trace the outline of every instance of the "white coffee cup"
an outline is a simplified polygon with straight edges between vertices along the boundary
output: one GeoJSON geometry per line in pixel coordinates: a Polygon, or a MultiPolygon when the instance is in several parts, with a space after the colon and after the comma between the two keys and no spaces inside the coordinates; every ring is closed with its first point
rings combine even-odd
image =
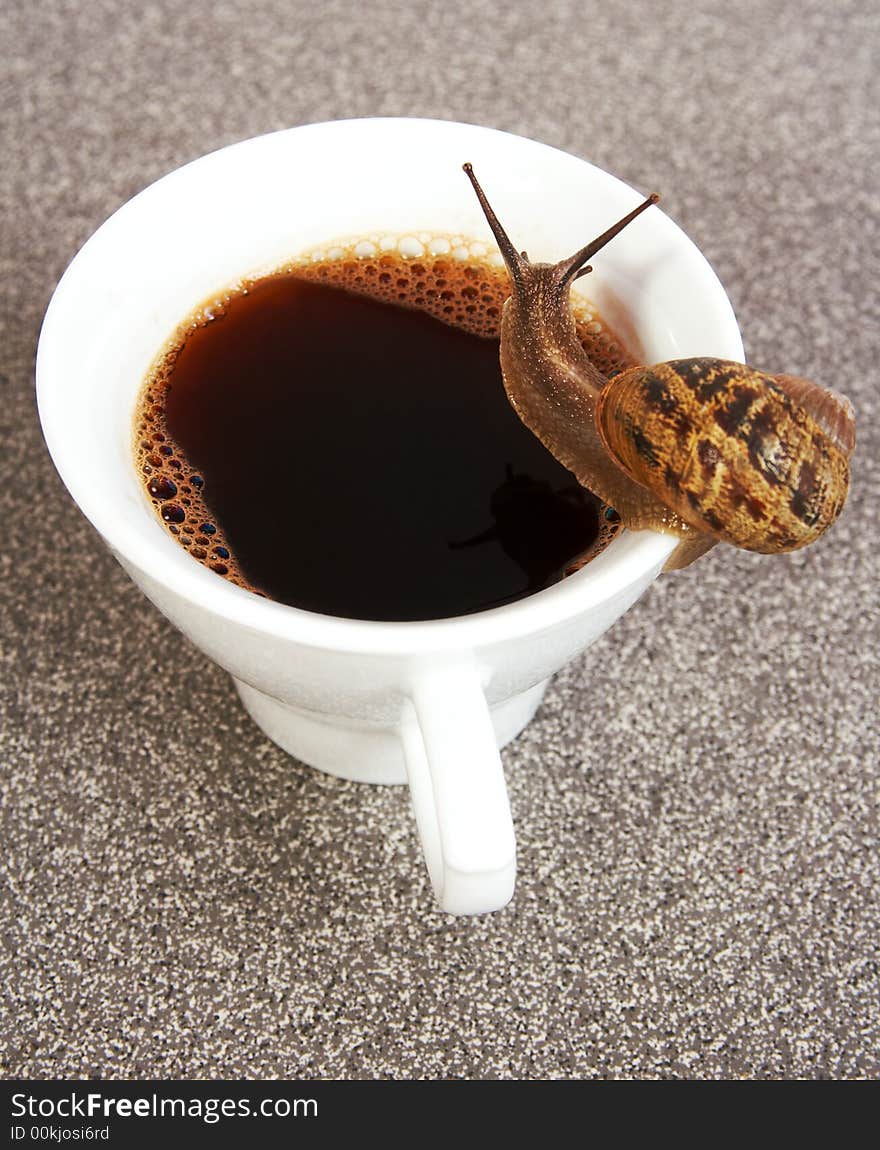
{"type": "MultiPolygon", "coordinates": [[[[132,422],[136,397],[154,358],[187,314],[221,289],[336,239],[367,235],[456,234],[493,242],[461,165],[471,160],[513,242],[536,260],[557,261],[605,229],[641,200],[632,188],[576,157],[527,139],[476,126],[414,119],[364,119],[312,125],[259,137],[222,149],[169,174],[124,205],[86,243],[60,281],[45,318],[37,359],[38,402],[46,442],[68,490],[134,581],[173,623],[233,677],[245,707],[268,736],[297,758],[328,773],[365,782],[409,783],[422,845],[439,906],[451,913],[479,913],[501,908],[511,899],[515,877],[515,841],[499,750],[531,720],[551,675],[592,643],[641,595],[658,574],[675,541],[654,533],[623,533],[600,557],[576,574],[519,602],[465,617],[416,623],[380,623],[328,617],[278,604],[238,588],[189,557],[158,522],[132,461],[132,422]]],[[[649,363],[687,355],[744,356],[733,311],[714,273],[691,241],[657,208],[651,208],[594,259],[594,273],[576,285],[649,363]]]]}

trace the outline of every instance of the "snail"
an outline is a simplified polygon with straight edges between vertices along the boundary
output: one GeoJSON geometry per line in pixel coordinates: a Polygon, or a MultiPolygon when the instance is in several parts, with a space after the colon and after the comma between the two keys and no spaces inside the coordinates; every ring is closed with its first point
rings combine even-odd
{"type": "Polygon", "coordinates": [[[555,265],[534,262],[513,247],[468,163],[464,166],[506,264],[513,289],[502,310],[500,357],[505,391],[520,420],[581,483],[618,513],[629,530],[653,530],[679,537],[664,570],[685,568],[719,541],[766,554],[792,551],[814,542],[837,518],[847,497],[850,459],[855,443],[854,413],[849,399],[806,379],[765,373],[741,363],[703,357],[630,368],[608,379],[593,365],[578,339],[569,300],[572,282],[590,271],[587,261],[660,197],[654,193],[587,246],[555,265]]]}

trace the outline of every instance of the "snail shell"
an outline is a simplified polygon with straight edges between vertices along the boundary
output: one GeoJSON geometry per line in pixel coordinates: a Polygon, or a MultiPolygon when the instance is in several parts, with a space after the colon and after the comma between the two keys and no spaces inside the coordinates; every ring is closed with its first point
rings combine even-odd
{"type": "Polygon", "coordinates": [[[732,361],[696,357],[630,369],[608,382],[597,403],[596,418],[600,439],[618,466],[699,532],[742,548],[763,553],[789,552],[812,543],[836,520],[844,504],[849,486],[849,458],[855,443],[853,412],[848,400],[812,382],[788,376],[772,376],[732,361]]]}

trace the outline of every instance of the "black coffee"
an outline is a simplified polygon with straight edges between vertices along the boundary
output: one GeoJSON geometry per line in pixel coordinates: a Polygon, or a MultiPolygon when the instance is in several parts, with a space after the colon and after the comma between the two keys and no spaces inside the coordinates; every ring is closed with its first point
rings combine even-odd
{"type": "MultiPolygon", "coordinates": [[[[519,421],[504,395],[498,359],[498,322],[507,287],[506,273],[483,262],[376,256],[326,260],[253,282],[194,316],[146,383],[136,422],[137,461],[159,516],[193,557],[240,585],[283,603],[328,615],[375,620],[421,620],[461,615],[508,603],[547,586],[602,548],[616,530],[615,517],[579,485],[519,421]]],[[[581,334],[608,371],[631,362],[598,320],[585,315],[581,334]]]]}

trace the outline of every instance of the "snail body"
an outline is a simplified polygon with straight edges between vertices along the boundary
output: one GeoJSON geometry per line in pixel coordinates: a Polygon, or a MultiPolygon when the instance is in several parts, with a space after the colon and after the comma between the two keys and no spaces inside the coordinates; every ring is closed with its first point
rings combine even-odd
{"type": "Polygon", "coordinates": [[[510,272],[512,290],[502,312],[500,357],[505,390],[519,418],[578,480],[618,512],[625,528],[673,534],[681,540],[666,564],[667,571],[687,566],[720,540],[764,554],[791,551],[813,542],[840,515],[849,485],[849,458],[855,443],[853,410],[847,399],[810,381],[790,376],[772,376],[740,363],[703,357],[629,369],[609,380],[592,364],[578,339],[570,304],[571,283],[590,269],[585,262],[660,197],[652,195],[600,237],[557,265],[534,263],[513,247],[468,165],[464,165],[510,272]]]}

